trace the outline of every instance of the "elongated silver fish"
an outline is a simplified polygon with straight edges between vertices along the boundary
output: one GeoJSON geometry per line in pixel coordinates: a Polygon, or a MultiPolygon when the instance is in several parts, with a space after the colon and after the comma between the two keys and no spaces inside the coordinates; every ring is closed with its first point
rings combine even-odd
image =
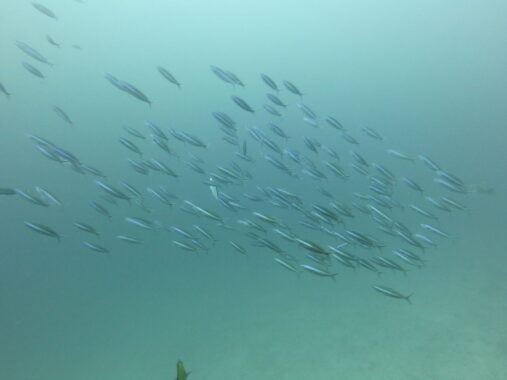
{"type": "Polygon", "coordinates": [[[46,38],[49,43],[54,46],[59,47],[60,47],[61,44],[58,43],[54,41],[52,37],[48,35],[46,35],[46,38]]]}
{"type": "Polygon", "coordinates": [[[36,76],[43,79],[44,77],[43,73],[32,65],[26,62],[22,62],[22,66],[29,72],[35,76],[36,76]]]}
{"type": "Polygon", "coordinates": [[[36,2],[32,2],[33,7],[40,12],[45,15],[56,20],[58,20],[58,19],[54,12],[45,6],[40,3],[36,2]]]}
{"type": "Polygon", "coordinates": [[[83,241],[83,245],[91,250],[101,253],[109,253],[109,250],[103,246],[93,243],[87,241],[83,241]]]}
{"type": "Polygon", "coordinates": [[[301,265],[301,267],[309,272],[322,277],[329,277],[333,279],[333,281],[338,274],[339,273],[333,272],[328,272],[326,271],[310,265],[304,264],[301,265]]]}
{"type": "Polygon", "coordinates": [[[1,82],[0,84],[0,92],[1,92],[6,95],[7,98],[10,99],[11,93],[8,92],[5,87],[1,82]]]}
{"type": "Polygon", "coordinates": [[[404,295],[395,290],[394,289],[382,286],[375,285],[373,288],[380,293],[393,298],[402,299],[406,300],[409,303],[411,303],[410,298],[413,294],[408,295],[404,295]]]}
{"type": "Polygon", "coordinates": [[[164,67],[158,66],[157,69],[162,76],[170,82],[174,84],[179,88],[181,87],[181,83],[179,83],[177,79],[166,69],[164,67]]]}
{"type": "Polygon", "coordinates": [[[387,153],[393,156],[402,160],[411,161],[413,162],[416,159],[413,157],[411,157],[405,154],[393,149],[389,149],[388,148],[387,153]]]}
{"type": "Polygon", "coordinates": [[[62,120],[71,125],[73,125],[73,123],[72,121],[65,111],[63,111],[60,107],[56,106],[53,106],[53,110],[62,120]]]}
{"type": "Polygon", "coordinates": [[[61,201],[53,194],[46,189],[42,187],[38,186],[36,186],[36,190],[39,194],[41,197],[54,204],[60,207],[64,207],[61,201]]]}
{"type": "Polygon", "coordinates": [[[232,95],[231,98],[234,102],[236,104],[245,111],[253,113],[255,112],[245,100],[237,96],[232,95]]]}
{"type": "Polygon", "coordinates": [[[295,266],[287,261],[280,258],[276,258],[275,256],[274,261],[276,262],[282,266],[290,271],[297,273],[299,273],[299,271],[296,266],[295,266]]]}
{"type": "Polygon", "coordinates": [[[35,59],[52,67],[55,64],[50,63],[43,55],[33,48],[27,44],[23,42],[19,41],[16,41],[15,43],[17,47],[21,50],[26,54],[35,59]]]}
{"type": "Polygon", "coordinates": [[[44,207],[48,207],[49,205],[48,203],[39,197],[33,194],[31,194],[22,190],[18,189],[14,189],[15,193],[26,200],[36,205],[44,207]]]}
{"type": "Polygon", "coordinates": [[[261,78],[266,85],[277,92],[279,91],[279,89],[275,81],[267,75],[265,74],[260,74],[261,78]]]}
{"type": "Polygon", "coordinates": [[[132,244],[138,245],[143,243],[143,241],[139,239],[123,235],[117,235],[116,238],[127,243],[132,244]]]}
{"type": "Polygon", "coordinates": [[[105,76],[106,79],[117,88],[127,93],[141,101],[147,103],[151,107],[152,103],[147,96],[133,85],[127,82],[120,80],[108,73],[106,73],[105,76]]]}
{"type": "Polygon", "coordinates": [[[287,90],[296,95],[303,96],[303,92],[302,94],[299,89],[291,82],[286,80],[283,80],[283,83],[287,90]]]}
{"type": "Polygon", "coordinates": [[[77,228],[90,234],[92,234],[100,238],[100,236],[96,229],[90,225],[82,222],[73,222],[73,225],[77,228]]]}
{"type": "Polygon", "coordinates": [[[34,231],[40,234],[55,238],[59,241],[60,241],[60,235],[55,231],[51,228],[45,225],[37,223],[24,221],[24,224],[33,231],[34,231]]]}
{"type": "Polygon", "coordinates": [[[425,229],[434,233],[442,237],[448,238],[450,237],[449,235],[438,228],[430,225],[428,224],[421,223],[420,226],[425,229]]]}

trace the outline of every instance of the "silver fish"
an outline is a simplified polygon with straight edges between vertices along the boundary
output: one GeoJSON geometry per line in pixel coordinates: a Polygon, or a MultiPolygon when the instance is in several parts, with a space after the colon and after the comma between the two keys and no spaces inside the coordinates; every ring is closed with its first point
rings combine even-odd
{"type": "Polygon", "coordinates": [[[375,285],[373,288],[382,294],[393,298],[402,299],[406,300],[409,303],[411,303],[410,298],[413,294],[408,295],[404,295],[395,290],[394,289],[382,286],[375,285]]]}
{"type": "Polygon", "coordinates": [[[50,63],[43,55],[33,48],[27,44],[19,41],[16,41],[15,43],[17,47],[21,50],[26,54],[35,59],[52,67],[55,64],[50,63]]]}
{"type": "Polygon", "coordinates": [[[55,13],[45,6],[37,2],[32,2],[33,7],[40,12],[45,15],[56,20],[58,20],[57,15],[56,17],[55,13]]]}
{"type": "Polygon", "coordinates": [[[30,222],[25,221],[24,223],[27,227],[36,232],[40,234],[55,238],[59,241],[60,241],[60,235],[55,231],[51,228],[45,225],[36,223],[30,222]]]}

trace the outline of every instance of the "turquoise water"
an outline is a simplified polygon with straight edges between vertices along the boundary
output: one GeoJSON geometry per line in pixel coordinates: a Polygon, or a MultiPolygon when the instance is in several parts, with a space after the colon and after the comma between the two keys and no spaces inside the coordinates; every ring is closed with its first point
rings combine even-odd
{"type": "Polygon", "coordinates": [[[507,58],[506,3],[498,1],[398,2],[359,1],[277,2],[247,1],[129,1],[43,2],[59,17],[56,21],[36,10],[29,2],[3,0],[0,31],[1,83],[11,95],[10,100],[0,92],[0,187],[34,192],[37,185],[52,192],[63,204],[40,208],[17,195],[0,195],[2,243],[0,253],[0,380],[78,379],[174,379],[179,358],[194,379],[493,379],[507,378],[506,228],[505,177],[507,58]],[[272,226],[252,216],[254,210],[274,217],[300,238],[325,246],[342,244],[342,239],[302,227],[297,221],[310,220],[297,210],[245,199],[243,192],[266,198],[259,189],[271,186],[289,191],[301,198],[304,210],[331,202],[317,190],[320,186],[350,207],[355,217],[323,227],[346,234],[346,230],[360,231],[381,241],[386,247],[366,249],[354,241],[343,249],[366,260],[378,255],[393,259],[392,248],[409,248],[425,260],[421,269],[402,263],[407,275],[383,268],[381,277],[359,266],[353,271],[334,260],[319,268],[339,273],[334,281],[306,272],[299,264],[317,265],[306,257],[307,250],[272,233],[272,226]],[[361,201],[353,193],[369,194],[369,177],[380,175],[371,166],[366,177],[353,170],[350,151],[357,151],[370,163],[380,163],[396,174],[392,199],[405,207],[381,208],[383,212],[438,243],[422,251],[379,231],[373,219],[351,206],[361,201]],[[108,179],[76,173],[67,165],[50,161],[38,152],[28,134],[40,136],[76,155],[82,163],[101,169],[108,179]],[[218,188],[246,208],[232,212],[213,197],[205,180],[221,166],[231,169],[233,161],[250,175],[218,188]],[[435,174],[418,159],[409,163],[386,153],[393,148],[415,158],[422,153],[465,182],[468,194],[455,194],[434,182],[435,174]],[[275,263],[276,252],[253,245],[239,219],[251,219],[269,231],[256,233],[275,243],[298,262],[298,275],[275,263]],[[176,179],[152,170],[146,177],[132,170],[126,159],[141,159],[116,141],[124,136],[141,148],[144,159],[160,159],[180,176],[176,179]],[[279,155],[253,139],[246,129],[256,126],[281,147],[297,150],[329,178],[317,180],[302,172],[312,164],[292,162],[286,153],[279,155]],[[112,205],[103,199],[96,179],[121,189],[119,181],[128,182],[141,191],[148,214],[133,200],[112,205]],[[189,241],[165,227],[177,226],[198,235],[191,225],[201,224],[217,238],[214,244],[201,237],[209,252],[177,249],[171,240],[189,241]],[[282,118],[271,116],[262,107],[270,90],[259,76],[267,73],[280,87],[279,97],[288,104],[282,118]],[[306,136],[336,150],[348,180],[337,179],[322,162],[333,160],[323,147],[315,154],[304,145],[306,136]],[[239,148],[226,143],[211,112],[224,111],[237,122],[239,148]],[[151,107],[109,84],[105,72],[136,86],[154,102],[151,107]],[[448,196],[466,205],[467,211],[441,212],[423,198],[448,196]],[[180,210],[186,199],[220,215],[228,229],[201,215],[191,215],[180,210]],[[170,156],[152,142],[145,120],[153,121],[169,136],[170,156]],[[182,143],[168,133],[169,127],[195,135],[208,144],[206,149],[182,143]],[[211,73],[210,64],[234,72],[246,86],[231,86],[211,73]],[[61,234],[61,241],[35,233],[23,225],[24,221],[45,224],[61,234]],[[323,120],[328,114],[336,118],[360,144],[353,146],[323,120]],[[43,65],[17,48],[14,41],[22,41],[38,51],[56,66],[43,65]],[[172,207],[160,202],[146,190],[163,186],[177,197],[172,207]],[[411,297],[411,303],[375,292],[373,285],[387,286],[411,297]],[[143,230],[125,221],[125,217],[141,217],[157,223],[155,230],[143,230]],[[317,115],[318,129],[305,122],[297,103],[308,105],[317,115]],[[282,160],[295,176],[291,177],[265,161],[265,153],[282,160]],[[164,65],[182,84],[181,90],[165,80],[155,68],[164,65]],[[100,232],[100,240],[72,226],[75,221],[89,223],[100,232]],[[450,235],[444,239],[419,228],[420,223],[432,224],[450,235]],[[427,219],[408,208],[413,203],[439,216],[438,221],[427,219]],[[257,112],[248,114],[233,103],[231,95],[242,97],[257,112]],[[87,205],[98,201],[112,212],[111,222],[87,205]],[[286,141],[275,136],[266,123],[276,123],[291,137],[286,141]],[[424,196],[401,183],[405,175],[423,186],[424,196]],[[206,176],[194,172],[184,162],[199,157],[206,176]],[[301,98],[288,92],[281,80],[291,80],[305,95],[301,98]],[[245,162],[235,155],[245,140],[253,162],[245,162]],[[126,134],[121,125],[133,126],[147,137],[144,141],[126,134]],[[82,245],[83,240],[107,247],[109,254],[94,252],[82,245]],[[42,80],[25,70],[20,63],[28,62],[45,74],[42,80]],[[115,238],[121,234],[143,239],[142,245],[131,245],[115,238]],[[382,143],[367,136],[360,128],[371,127],[384,137],[382,143]],[[57,105],[74,121],[70,127],[51,108],[57,105]],[[244,256],[230,247],[231,239],[247,249],[244,256]],[[47,43],[46,34],[62,45],[58,48],[47,43]]]}

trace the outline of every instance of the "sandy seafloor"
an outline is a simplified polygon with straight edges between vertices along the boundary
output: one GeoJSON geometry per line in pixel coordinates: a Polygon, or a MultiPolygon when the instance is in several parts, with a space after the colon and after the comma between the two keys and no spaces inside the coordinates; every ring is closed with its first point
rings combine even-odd
{"type": "MultiPolygon", "coordinates": [[[[20,271],[7,281],[17,281],[17,292],[2,295],[6,304],[14,308],[0,315],[2,330],[2,379],[25,380],[80,379],[174,379],[176,358],[181,358],[192,372],[191,379],[422,379],[499,380],[507,377],[507,285],[504,261],[505,239],[498,230],[474,227],[474,218],[470,216],[461,228],[474,232],[448,242],[436,251],[428,252],[426,268],[412,270],[406,277],[401,274],[390,275],[383,280],[368,272],[355,273],[342,269],[336,282],[305,273],[298,277],[271,262],[271,254],[263,250],[251,248],[248,256],[241,256],[224,245],[207,256],[176,251],[122,250],[121,257],[90,256],[71,251],[48,254],[62,256],[61,268],[45,267],[43,255],[24,249],[19,256],[20,271]],[[413,291],[412,304],[380,295],[369,287],[377,283],[413,291]],[[223,271],[228,265],[235,270],[223,271]]],[[[42,243],[39,236],[33,236],[33,242],[42,243]]]]}

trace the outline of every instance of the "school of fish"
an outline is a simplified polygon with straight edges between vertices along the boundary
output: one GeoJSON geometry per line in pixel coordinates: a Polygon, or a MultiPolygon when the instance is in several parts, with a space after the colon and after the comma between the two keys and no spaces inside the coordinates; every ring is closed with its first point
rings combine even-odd
{"type": "MultiPolygon", "coordinates": [[[[423,152],[407,153],[400,147],[391,147],[381,130],[364,126],[343,125],[338,115],[318,114],[311,104],[312,95],[300,88],[296,79],[277,78],[262,72],[257,73],[259,82],[265,87],[264,104],[253,104],[250,99],[257,98],[240,78],[241,74],[213,65],[202,69],[215,76],[223,94],[223,110],[213,110],[208,116],[210,128],[223,137],[220,146],[209,147],[210,143],[199,136],[199,126],[186,125],[179,130],[149,119],[141,125],[117,125],[117,141],[130,157],[109,157],[125,163],[125,167],[137,176],[135,181],[124,180],[121,173],[107,173],[100,168],[86,164],[93,159],[93,148],[79,156],[66,146],[40,135],[27,134],[27,142],[47,160],[47,165],[60,165],[71,190],[73,172],[87,177],[96,194],[88,200],[76,199],[116,226],[115,230],[128,231],[112,235],[92,221],[65,212],[65,204],[58,194],[66,189],[45,189],[34,182],[32,190],[5,184],[0,189],[1,201],[12,196],[40,207],[59,207],[63,209],[61,226],[55,226],[27,215],[22,228],[55,240],[55,244],[64,239],[80,240],[82,253],[117,254],[108,247],[113,239],[140,247],[155,233],[166,234],[169,254],[222,254],[225,247],[243,255],[263,255],[282,271],[301,273],[339,281],[341,271],[371,272],[370,287],[381,295],[410,302],[411,290],[392,287],[400,273],[405,276],[412,268],[422,269],[443,242],[454,236],[442,222],[452,214],[467,215],[467,196],[481,190],[467,183],[456,174],[423,152]],[[224,158],[222,165],[210,167],[207,157],[218,154],[218,149],[224,158]],[[173,183],[187,185],[193,191],[176,194],[170,190],[173,183]],[[260,170],[281,185],[270,185],[258,179],[260,170]],[[372,144],[378,144],[385,153],[373,156],[369,149],[372,144]],[[323,130],[334,130],[334,138],[322,141],[323,130]],[[193,223],[180,224],[183,213],[191,216],[193,223]],[[76,230],[73,234],[59,232],[64,224],[76,230]],[[285,123],[285,117],[297,115],[299,123],[285,123]]],[[[65,46],[47,35],[48,46],[32,46],[30,41],[15,41],[13,47],[24,53],[20,65],[39,80],[48,80],[44,71],[60,69],[41,52],[65,46]]],[[[135,85],[110,73],[96,74],[112,85],[110,95],[130,108],[144,102],[150,109],[157,106],[157,100],[148,98],[149,88],[135,85]]],[[[182,81],[161,63],[154,63],[152,73],[169,86],[167,91],[183,91],[186,79],[182,81]]],[[[80,123],[57,104],[51,108],[65,127],[76,128],[80,123]]],[[[40,3],[32,3],[35,10],[57,22],[56,13],[40,3]]],[[[0,90],[8,99],[17,96],[6,83],[0,83],[0,90]]],[[[186,372],[181,368],[179,378],[186,378],[186,372]]]]}

